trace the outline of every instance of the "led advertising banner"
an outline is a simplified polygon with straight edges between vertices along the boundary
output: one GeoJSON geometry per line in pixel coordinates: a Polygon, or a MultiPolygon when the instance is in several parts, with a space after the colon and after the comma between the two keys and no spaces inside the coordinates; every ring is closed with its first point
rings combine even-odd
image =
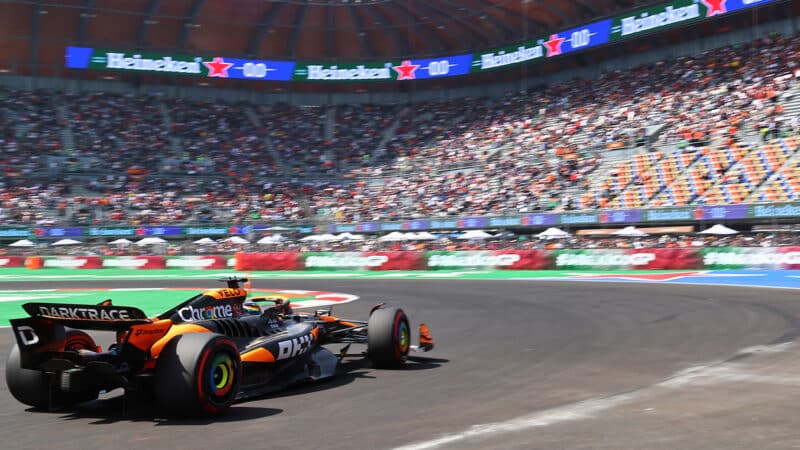
{"type": "Polygon", "coordinates": [[[202,77],[278,81],[310,81],[314,82],[341,81],[399,81],[451,77],[516,66],[638,36],[692,23],[747,8],[771,3],[778,0],[673,0],[666,3],[623,14],[615,18],[603,20],[511,46],[474,54],[466,54],[423,59],[406,59],[394,61],[353,63],[349,62],[319,63],[242,59],[218,56],[206,57],[74,47],[66,47],[66,67],[73,69],[109,70],[184,75],[202,77]]]}
{"type": "Polygon", "coordinates": [[[128,52],[80,47],[66,47],[66,67],[76,69],[112,70],[186,75],[216,78],[251,79],[260,80],[289,81],[296,63],[293,62],[252,60],[220,57],[206,58],[192,56],[138,52],[128,52]]]}
{"type": "Polygon", "coordinates": [[[611,42],[633,37],[647,33],[661,31],[674,27],[689,24],[693,22],[721,15],[750,7],[757,6],[773,2],[775,0],[673,0],[673,1],[621,15],[615,18],[611,26],[611,42]]]}

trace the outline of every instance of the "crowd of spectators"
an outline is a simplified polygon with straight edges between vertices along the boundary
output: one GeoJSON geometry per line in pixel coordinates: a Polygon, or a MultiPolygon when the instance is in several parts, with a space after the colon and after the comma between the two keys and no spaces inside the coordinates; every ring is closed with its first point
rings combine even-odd
{"type": "Polygon", "coordinates": [[[572,80],[494,99],[471,98],[406,105],[366,105],[306,107],[168,99],[158,95],[38,92],[0,88],[0,197],[4,199],[0,224],[162,224],[187,221],[234,221],[310,219],[346,221],[411,218],[425,216],[520,213],[545,210],[562,211],[577,208],[576,198],[603,187],[604,152],[624,145],[646,151],[673,145],[691,152],[704,145],[728,146],[748,132],[770,139],[799,128],[797,117],[784,119],[781,100],[797,82],[794,75],[800,67],[800,37],[767,36],[754,42],[608,73],[591,80],[572,80]]]}
{"type": "MultiPolygon", "coordinates": [[[[627,184],[615,183],[615,190],[609,190],[609,183],[591,184],[587,176],[601,161],[602,151],[627,146],[651,150],[657,145],[673,144],[688,151],[699,151],[702,145],[734,145],[743,128],[777,138],[783,110],[778,100],[797,83],[794,75],[800,66],[800,35],[787,39],[771,36],[746,44],[609,73],[596,80],[576,80],[511,96],[495,103],[476,103],[477,118],[466,127],[428,128],[428,148],[412,148],[397,158],[394,166],[371,166],[370,172],[383,175],[382,181],[322,191],[311,200],[316,213],[342,220],[433,215],[508,213],[536,210],[568,210],[576,208],[575,196],[590,191],[591,207],[626,188],[627,184]],[[440,175],[441,170],[459,162],[482,159],[479,171],[440,175]],[[396,177],[384,175],[389,168],[409,170],[396,177]],[[450,152],[454,132],[457,151],[450,152]],[[649,130],[659,130],[658,137],[651,136],[649,130]]],[[[430,109],[448,111],[448,106],[464,112],[465,100],[435,106],[430,109]]]]}
{"type": "Polygon", "coordinates": [[[192,175],[221,175],[232,177],[265,179],[282,173],[268,148],[265,140],[266,130],[254,123],[247,113],[248,105],[175,99],[169,102],[168,112],[171,122],[170,136],[178,141],[175,149],[163,157],[172,170],[178,167],[180,172],[192,175]]]}

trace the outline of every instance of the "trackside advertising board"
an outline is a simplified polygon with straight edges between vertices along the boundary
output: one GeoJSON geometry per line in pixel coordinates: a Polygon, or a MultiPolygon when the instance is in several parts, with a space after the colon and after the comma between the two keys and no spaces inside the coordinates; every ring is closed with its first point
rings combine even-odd
{"type": "Polygon", "coordinates": [[[74,47],[67,47],[65,57],[67,68],[166,74],[213,78],[277,81],[341,82],[346,81],[401,81],[459,76],[503,68],[510,68],[569,53],[640,36],[721,16],[740,10],[772,3],[779,0],[673,0],[664,3],[544,36],[514,45],[473,54],[449,55],[423,59],[406,58],[388,61],[352,62],[345,61],[323,62],[305,62],[245,59],[219,55],[209,56],[187,55],[74,47]]]}
{"type": "MultiPolygon", "coordinates": [[[[498,216],[473,216],[446,218],[417,219],[402,221],[377,221],[350,223],[335,223],[319,229],[316,232],[340,233],[344,232],[359,233],[374,233],[392,231],[418,231],[461,230],[510,227],[528,227],[573,226],[613,224],[619,225],[669,223],[694,223],[704,227],[710,222],[752,219],[779,219],[800,218],[800,202],[790,203],[775,203],[723,205],[705,205],[642,209],[616,209],[555,213],[537,213],[522,215],[498,216]]],[[[272,226],[265,224],[243,225],[222,224],[211,226],[178,226],[42,227],[22,228],[16,227],[0,228],[0,237],[8,240],[23,238],[51,239],[88,237],[113,238],[123,237],[133,240],[153,236],[169,238],[194,237],[214,237],[269,232],[272,226]]],[[[301,233],[315,232],[313,227],[309,225],[294,225],[289,229],[301,233]]]]}
{"type": "Polygon", "coordinates": [[[42,264],[38,267],[25,264],[27,258],[21,257],[14,257],[0,258],[0,267],[20,267],[24,265],[31,268],[95,269],[109,268],[114,269],[167,269],[171,268],[182,269],[225,269],[234,266],[234,258],[230,256],[210,255],[170,256],[170,257],[146,255],[139,256],[110,256],[106,257],[96,256],[41,256],[42,264]],[[8,260],[7,265],[2,265],[4,259],[8,260]]]}
{"type": "Polygon", "coordinates": [[[605,249],[505,250],[483,251],[436,251],[336,252],[276,252],[238,253],[234,255],[197,255],[166,257],[160,256],[126,256],[122,257],[72,256],[0,257],[0,267],[11,267],[79,269],[99,269],[106,268],[143,270],[150,269],[212,269],[221,270],[233,268],[242,271],[325,271],[458,270],[467,269],[482,270],[675,270],[720,269],[800,269],[800,246],[761,248],[757,247],[605,249]],[[41,260],[42,264],[28,264],[31,258],[41,260]]]}

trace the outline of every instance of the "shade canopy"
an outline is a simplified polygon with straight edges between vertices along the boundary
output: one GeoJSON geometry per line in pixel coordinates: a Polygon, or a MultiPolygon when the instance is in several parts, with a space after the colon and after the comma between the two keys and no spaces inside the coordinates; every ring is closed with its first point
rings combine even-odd
{"type": "Polygon", "coordinates": [[[353,234],[346,232],[336,235],[337,239],[344,240],[359,241],[363,241],[364,239],[363,235],[355,234],[353,234]]]}
{"type": "Polygon", "coordinates": [[[216,242],[212,239],[208,237],[204,237],[202,238],[192,242],[195,244],[202,244],[200,245],[207,244],[205,245],[211,244],[215,244],[216,242]]]}
{"type": "Polygon", "coordinates": [[[628,226],[623,228],[612,233],[612,234],[617,236],[632,237],[637,237],[648,236],[648,234],[641,230],[633,226],[628,226]]]}
{"type": "Polygon", "coordinates": [[[334,235],[329,233],[324,234],[307,236],[299,240],[306,242],[326,242],[337,241],[341,239],[334,235]]]}
{"type": "Polygon", "coordinates": [[[248,244],[251,242],[250,241],[239,236],[233,236],[224,240],[224,242],[235,244],[248,244]]]}
{"type": "Polygon", "coordinates": [[[456,237],[458,239],[462,240],[485,239],[492,238],[492,235],[482,230],[470,230],[456,237]]]}
{"type": "Polygon", "coordinates": [[[75,245],[80,244],[83,242],[77,240],[71,239],[62,239],[50,244],[53,246],[60,246],[75,245]]]}
{"type": "Polygon", "coordinates": [[[276,234],[272,235],[263,237],[255,243],[263,245],[268,244],[272,244],[285,241],[288,239],[286,238],[280,234],[276,234]]]}
{"type": "Polygon", "coordinates": [[[428,232],[412,232],[406,234],[409,238],[411,240],[436,240],[437,238],[436,236],[428,232]]]}
{"type": "Polygon", "coordinates": [[[31,247],[35,246],[35,243],[27,239],[22,239],[9,244],[10,247],[31,247]]]}
{"type": "Polygon", "coordinates": [[[114,245],[128,245],[132,244],[132,241],[125,238],[120,238],[113,241],[109,242],[109,244],[114,245]]]}
{"type": "Polygon", "coordinates": [[[159,237],[147,237],[135,242],[139,246],[153,245],[166,244],[167,242],[166,240],[159,237]]]}
{"type": "Polygon", "coordinates": [[[402,241],[409,240],[405,233],[397,232],[399,231],[395,231],[390,233],[379,238],[378,241],[385,242],[391,242],[402,241]]]}
{"type": "Polygon", "coordinates": [[[556,239],[570,237],[571,235],[565,231],[555,227],[551,227],[540,233],[536,237],[547,239],[556,239]]]}
{"type": "Polygon", "coordinates": [[[721,224],[715,224],[715,225],[703,231],[699,232],[699,234],[716,235],[731,235],[739,232],[726,226],[721,224]]]}

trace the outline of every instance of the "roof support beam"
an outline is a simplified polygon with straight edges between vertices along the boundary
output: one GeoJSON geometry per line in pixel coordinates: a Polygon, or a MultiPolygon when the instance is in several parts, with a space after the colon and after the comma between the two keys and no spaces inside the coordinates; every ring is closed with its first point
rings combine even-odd
{"type": "MultiPolygon", "coordinates": [[[[450,6],[455,9],[459,7],[466,8],[471,14],[476,22],[480,20],[484,20],[495,26],[498,29],[502,31],[504,40],[512,39],[516,33],[511,27],[504,23],[497,20],[489,14],[485,14],[481,11],[465,5],[461,6],[455,4],[449,0],[443,0],[445,4],[450,6]]],[[[494,39],[495,43],[498,40],[494,39]]],[[[471,23],[469,20],[466,21],[471,23]]]]}
{"type": "Polygon", "coordinates": [[[139,26],[137,34],[137,48],[142,49],[146,44],[146,39],[149,25],[154,24],[154,17],[160,6],[160,0],[150,0],[146,14],[139,26]]]}
{"type": "MultiPolygon", "coordinates": [[[[434,6],[427,2],[421,2],[415,0],[416,10],[421,11],[423,8],[428,10],[431,14],[439,16],[443,23],[455,21],[462,25],[458,31],[461,36],[461,42],[464,42],[469,47],[475,47],[475,45],[485,46],[490,44],[491,40],[484,29],[482,29],[477,25],[465,20],[457,15],[453,15],[434,6]],[[476,42],[477,37],[482,42],[476,42]]],[[[408,0],[407,3],[411,3],[411,0],[408,0]]]]}
{"type": "Polygon", "coordinates": [[[36,0],[32,8],[31,25],[31,39],[29,51],[30,63],[31,63],[32,75],[38,75],[38,63],[40,36],[39,37],[40,27],[40,17],[43,13],[43,9],[41,0],[36,0]]]}
{"type": "Polygon", "coordinates": [[[85,0],[83,9],[79,16],[78,33],[78,45],[82,46],[85,45],[86,37],[86,33],[88,25],[89,20],[96,15],[92,12],[94,8],[94,0],[85,0]]]}
{"type": "Polygon", "coordinates": [[[347,7],[347,8],[355,25],[357,34],[362,48],[361,54],[368,58],[372,58],[375,56],[375,52],[370,40],[366,36],[367,34],[364,28],[363,20],[356,11],[356,7],[352,6],[347,7]]]}
{"type": "MultiPolygon", "coordinates": [[[[438,37],[436,35],[428,24],[422,24],[421,26],[414,28],[414,31],[422,35],[423,39],[431,49],[433,52],[447,51],[452,49],[443,47],[442,40],[438,37]]],[[[406,3],[408,2],[400,2],[396,5],[402,7],[397,10],[402,10],[411,25],[415,23],[419,20],[414,13],[415,10],[406,3]]]]}
{"type": "MultiPolygon", "coordinates": [[[[542,34],[551,27],[539,19],[533,18],[526,14],[523,14],[521,18],[522,26],[530,33],[537,34],[542,34]]],[[[501,4],[491,6],[507,14],[515,16],[522,14],[521,12],[515,11],[501,4]]],[[[523,11],[527,11],[527,6],[523,6],[523,11]]]]}
{"type": "MultiPolygon", "coordinates": [[[[383,26],[388,32],[394,41],[400,53],[405,55],[411,53],[411,47],[409,42],[398,32],[396,27],[391,24],[388,19],[379,8],[378,6],[363,8],[372,18],[376,22],[383,26]]],[[[402,4],[406,2],[398,2],[402,4]]]]}
{"type": "Polygon", "coordinates": [[[295,19],[289,41],[287,45],[287,52],[290,57],[292,57],[296,54],[297,44],[298,43],[302,26],[303,23],[308,10],[308,2],[307,4],[302,5],[295,19]]]}
{"type": "Polygon", "coordinates": [[[276,19],[285,9],[288,3],[284,2],[278,3],[271,2],[272,8],[264,12],[256,28],[254,33],[247,46],[246,51],[247,55],[255,56],[257,54],[261,44],[268,33],[272,30],[276,19]]]}
{"type": "Polygon", "coordinates": [[[328,4],[325,10],[326,14],[326,26],[325,30],[326,40],[326,55],[332,55],[336,54],[335,47],[334,34],[333,32],[335,27],[334,18],[334,9],[333,0],[328,0],[328,4]]]}
{"type": "Polygon", "coordinates": [[[591,1],[583,0],[576,0],[573,2],[589,13],[591,16],[590,20],[597,18],[601,16],[601,12],[595,7],[591,1]]]}
{"type": "Polygon", "coordinates": [[[180,32],[178,42],[178,49],[182,51],[185,49],[189,34],[192,29],[196,28],[196,21],[200,13],[206,2],[206,0],[193,0],[187,19],[183,24],[183,28],[180,32]]]}
{"type": "MultiPolygon", "coordinates": [[[[564,10],[559,7],[552,4],[544,0],[539,0],[535,2],[535,6],[536,5],[559,17],[562,21],[561,25],[565,25],[571,23],[572,21],[569,16],[564,10]]],[[[554,31],[553,29],[549,31],[554,31]]]]}

